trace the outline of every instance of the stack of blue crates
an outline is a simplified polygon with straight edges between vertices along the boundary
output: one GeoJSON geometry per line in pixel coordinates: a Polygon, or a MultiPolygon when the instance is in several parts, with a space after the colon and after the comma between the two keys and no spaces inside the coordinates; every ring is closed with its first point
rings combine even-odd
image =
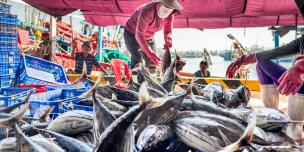
{"type": "Polygon", "coordinates": [[[12,83],[16,81],[16,73],[18,69],[20,60],[20,54],[18,49],[18,45],[17,24],[17,16],[10,13],[10,8],[11,6],[7,4],[2,2],[2,4],[0,1],[0,88],[5,88],[10,87],[12,83]]]}

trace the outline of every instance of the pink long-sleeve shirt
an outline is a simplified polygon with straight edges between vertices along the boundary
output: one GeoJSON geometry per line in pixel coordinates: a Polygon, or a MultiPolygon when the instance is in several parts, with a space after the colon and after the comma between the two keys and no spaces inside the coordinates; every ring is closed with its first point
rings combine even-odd
{"type": "Polygon", "coordinates": [[[157,32],[163,29],[164,35],[165,43],[169,43],[167,41],[171,39],[172,32],[172,28],[174,17],[174,10],[171,15],[166,18],[163,19],[158,16],[158,8],[159,8],[161,4],[156,2],[153,2],[146,4],[136,10],[134,14],[130,17],[126,24],[125,28],[130,32],[134,34],[137,41],[144,52],[149,51],[151,50],[147,42],[146,41],[152,38],[156,32],[157,32]]]}

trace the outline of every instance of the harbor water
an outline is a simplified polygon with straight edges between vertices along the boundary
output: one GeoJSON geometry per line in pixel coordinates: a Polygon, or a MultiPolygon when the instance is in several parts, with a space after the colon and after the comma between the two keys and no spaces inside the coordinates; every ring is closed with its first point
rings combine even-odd
{"type": "MultiPolygon", "coordinates": [[[[231,62],[232,61],[225,61],[222,57],[218,56],[211,56],[212,64],[209,68],[209,70],[211,74],[211,76],[214,76],[225,77],[226,70],[227,68],[231,62]]],[[[184,72],[188,72],[193,73],[198,70],[199,70],[199,65],[202,59],[200,58],[183,58],[187,61],[185,66],[183,70],[184,72]]],[[[256,71],[255,64],[251,64],[250,66],[249,64],[250,71],[249,75],[249,79],[257,79],[257,75],[256,71]]],[[[280,62],[279,64],[285,67],[285,68],[289,68],[291,66],[292,62],[280,62]]]]}

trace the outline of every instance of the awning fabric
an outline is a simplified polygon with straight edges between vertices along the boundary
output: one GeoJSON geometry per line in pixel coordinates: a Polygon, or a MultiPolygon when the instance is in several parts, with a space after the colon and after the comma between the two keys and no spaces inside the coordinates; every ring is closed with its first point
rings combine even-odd
{"type": "MultiPolygon", "coordinates": [[[[180,0],[180,2],[184,8],[175,18],[174,27],[179,28],[197,28],[202,29],[215,28],[238,27],[280,26],[291,25],[304,23],[301,15],[294,0],[180,0]]],[[[116,25],[125,25],[126,21],[139,6],[151,1],[152,0],[52,0],[52,2],[46,2],[43,0],[24,0],[24,1],[46,13],[56,16],[62,16],[78,9],[81,9],[86,20],[92,24],[101,26],[116,25]]]]}

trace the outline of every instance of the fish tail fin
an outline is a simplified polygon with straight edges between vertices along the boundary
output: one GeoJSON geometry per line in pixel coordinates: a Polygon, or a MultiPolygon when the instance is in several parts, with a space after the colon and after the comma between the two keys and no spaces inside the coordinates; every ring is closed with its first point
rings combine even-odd
{"type": "Polygon", "coordinates": [[[117,96],[116,95],[112,93],[112,100],[117,100],[117,96]]]}
{"type": "Polygon", "coordinates": [[[252,138],[254,129],[256,125],[257,117],[255,113],[253,113],[251,118],[250,122],[246,128],[243,134],[240,138],[239,140],[232,144],[226,147],[221,150],[217,151],[220,152],[232,152],[237,151],[240,147],[245,146],[251,145],[252,138]]]}
{"type": "Polygon", "coordinates": [[[92,97],[93,97],[93,106],[101,102],[101,101],[98,100],[98,98],[104,100],[104,97],[103,96],[101,96],[96,93],[96,89],[94,89],[92,90],[92,97]],[[98,96],[97,95],[98,95],[98,96]],[[97,97],[98,97],[98,98],[97,97]]]}
{"type": "Polygon", "coordinates": [[[102,72],[100,72],[100,76],[99,74],[98,78],[93,86],[86,92],[79,96],[79,98],[88,98],[90,95],[92,91],[93,93],[93,89],[94,91],[100,83],[102,79],[102,72]]]}
{"type": "Polygon", "coordinates": [[[193,90],[194,81],[194,77],[193,77],[190,82],[190,84],[187,90],[187,94],[192,98],[194,97],[193,90]]]}
{"type": "Polygon", "coordinates": [[[177,60],[181,60],[181,58],[178,53],[176,49],[175,50],[176,58],[177,60]]]}
{"type": "MultiPolygon", "coordinates": [[[[15,125],[16,124],[20,121],[22,117],[25,113],[29,107],[29,103],[27,102],[22,109],[20,109],[17,113],[10,117],[5,119],[1,119],[0,122],[0,126],[8,127],[12,127],[12,129],[15,125]]],[[[29,100],[30,93],[26,99],[29,100]]]]}
{"type": "Polygon", "coordinates": [[[74,109],[74,107],[73,102],[70,102],[68,106],[69,110],[73,111],[74,109]]]}
{"type": "Polygon", "coordinates": [[[87,68],[86,63],[87,62],[83,61],[83,66],[81,78],[85,78],[84,79],[87,77],[87,68]]]}
{"type": "Polygon", "coordinates": [[[146,82],[145,82],[140,86],[139,93],[139,103],[142,107],[142,105],[146,105],[149,100],[150,100],[150,96],[148,91],[146,82]]]}
{"type": "Polygon", "coordinates": [[[49,120],[49,116],[52,111],[53,111],[53,107],[48,107],[45,112],[40,118],[40,120],[44,120],[42,121],[47,122],[49,120]]]}
{"type": "Polygon", "coordinates": [[[94,99],[96,99],[96,89],[93,89],[92,92],[93,102],[95,102],[94,99]]]}
{"type": "Polygon", "coordinates": [[[28,103],[31,95],[33,91],[30,91],[28,95],[24,100],[24,101],[17,103],[5,108],[0,109],[0,113],[10,113],[11,112],[22,105],[28,103]]]}

